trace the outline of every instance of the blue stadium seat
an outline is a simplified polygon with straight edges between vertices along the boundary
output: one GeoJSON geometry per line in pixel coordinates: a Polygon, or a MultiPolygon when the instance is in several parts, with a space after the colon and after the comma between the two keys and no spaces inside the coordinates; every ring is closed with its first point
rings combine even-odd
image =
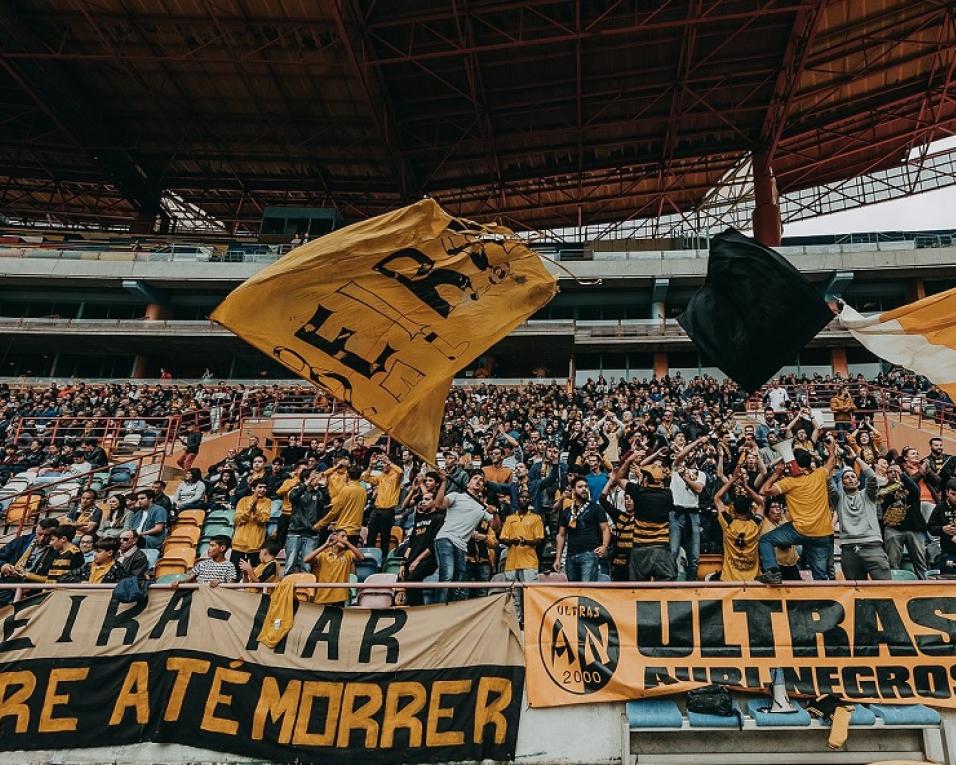
{"type": "MultiPolygon", "coordinates": [[[[629,725],[632,729],[652,728],[679,729],[683,726],[683,717],[675,701],[661,699],[630,700],[627,704],[627,713],[629,725]]],[[[732,718],[734,722],[736,727],[736,718],[732,718]]]]}
{"type": "Polygon", "coordinates": [[[811,720],[809,713],[798,704],[794,703],[795,711],[788,713],[771,713],[764,711],[769,705],[769,698],[751,699],[747,702],[748,715],[755,720],[757,727],[778,727],[782,726],[795,727],[809,727],[811,720]]]}
{"type": "Polygon", "coordinates": [[[937,711],[921,704],[906,705],[902,704],[896,705],[870,704],[869,708],[876,716],[882,719],[884,724],[889,726],[894,725],[912,726],[917,725],[939,725],[941,718],[937,711]]]}

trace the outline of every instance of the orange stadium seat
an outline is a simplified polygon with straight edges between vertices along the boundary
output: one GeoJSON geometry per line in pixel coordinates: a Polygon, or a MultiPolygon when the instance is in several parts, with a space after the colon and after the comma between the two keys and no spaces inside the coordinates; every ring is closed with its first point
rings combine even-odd
{"type": "MultiPolygon", "coordinates": [[[[289,580],[295,583],[304,585],[309,584],[313,584],[317,582],[316,577],[310,573],[294,573],[283,578],[283,581],[289,580]]],[[[314,596],[314,589],[302,588],[295,589],[295,599],[301,602],[309,602],[314,596]]]]}
{"type": "Polygon", "coordinates": [[[194,509],[196,510],[186,510],[179,513],[176,520],[177,525],[182,524],[190,524],[201,528],[205,520],[206,514],[205,510],[194,509]]]}
{"type": "Polygon", "coordinates": [[[194,548],[199,540],[201,535],[201,531],[199,527],[191,524],[181,524],[177,522],[172,528],[166,541],[167,546],[170,542],[185,543],[194,548]]]}

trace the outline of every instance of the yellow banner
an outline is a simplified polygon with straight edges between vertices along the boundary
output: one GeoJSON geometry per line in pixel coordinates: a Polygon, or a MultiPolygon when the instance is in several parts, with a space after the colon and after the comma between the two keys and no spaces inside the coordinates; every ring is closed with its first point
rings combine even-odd
{"type": "Polygon", "coordinates": [[[296,249],[235,289],[210,317],[297,374],[321,386],[429,462],[434,464],[445,401],[454,375],[554,297],[557,284],[536,255],[507,228],[454,218],[431,199],[338,230],[296,249]]]}
{"type": "Polygon", "coordinates": [[[617,701],[682,692],[714,682],[757,689],[768,686],[773,668],[782,668],[789,693],[813,695],[832,693],[860,702],[915,703],[956,708],[956,586],[931,584],[908,586],[767,588],[763,587],[610,589],[533,587],[525,590],[525,655],[529,704],[537,708],[603,701],[617,701]]]}

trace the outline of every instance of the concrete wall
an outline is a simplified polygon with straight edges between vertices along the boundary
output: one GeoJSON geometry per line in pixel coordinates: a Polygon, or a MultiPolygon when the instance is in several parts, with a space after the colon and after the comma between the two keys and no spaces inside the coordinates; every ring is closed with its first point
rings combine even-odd
{"type": "MultiPolygon", "coordinates": [[[[185,279],[200,282],[239,283],[261,270],[266,264],[242,263],[109,261],[27,258],[4,258],[0,267],[0,276],[11,277],[39,276],[75,279],[99,279],[110,278],[143,279],[153,283],[174,282],[179,284],[185,279]]],[[[937,268],[956,265],[956,247],[911,250],[874,250],[855,252],[789,255],[788,259],[803,273],[826,273],[843,270],[864,272],[875,270],[937,268]]],[[[663,275],[704,277],[708,261],[705,250],[697,254],[683,251],[670,253],[643,252],[627,258],[622,254],[607,255],[599,261],[569,261],[561,264],[577,275],[583,277],[649,277],[663,275]]],[[[558,277],[567,278],[565,273],[551,262],[544,260],[544,266],[558,277]]]]}
{"type": "MultiPolygon", "coordinates": [[[[886,758],[877,755],[911,753],[922,759],[946,765],[956,765],[953,743],[941,738],[938,730],[930,730],[924,739],[918,731],[890,730],[870,731],[863,729],[851,730],[845,751],[828,756],[825,731],[795,730],[796,736],[784,736],[778,731],[751,731],[743,733],[733,729],[725,732],[685,733],[667,731],[633,734],[630,739],[631,755],[640,754],[638,762],[655,763],[655,754],[673,755],[686,752],[688,764],[705,758],[725,763],[795,761],[772,753],[803,752],[802,763],[867,762],[886,758]]],[[[606,703],[537,710],[524,709],[521,717],[515,762],[539,765],[559,764],[600,765],[621,762],[624,704],[606,703]]],[[[147,743],[136,745],[83,749],[22,752],[0,750],[0,765],[23,765],[27,763],[56,763],[64,765],[88,765],[107,762],[119,765],[172,765],[259,762],[244,757],[177,745],[147,743]]],[[[956,710],[939,709],[948,726],[956,725],[956,710]]]]}

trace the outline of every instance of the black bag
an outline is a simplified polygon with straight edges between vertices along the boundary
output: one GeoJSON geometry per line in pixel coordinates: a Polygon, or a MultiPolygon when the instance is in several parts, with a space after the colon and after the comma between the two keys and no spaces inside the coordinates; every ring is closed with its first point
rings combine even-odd
{"type": "Polygon", "coordinates": [[[733,699],[726,687],[718,684],[712,684],[687,692],[687,711],[696,713],[713,715],[725,717],[736,716],[738,720],[738,726],[742,729],[743,724],[742,715],[734,706],[733,699]]]}

